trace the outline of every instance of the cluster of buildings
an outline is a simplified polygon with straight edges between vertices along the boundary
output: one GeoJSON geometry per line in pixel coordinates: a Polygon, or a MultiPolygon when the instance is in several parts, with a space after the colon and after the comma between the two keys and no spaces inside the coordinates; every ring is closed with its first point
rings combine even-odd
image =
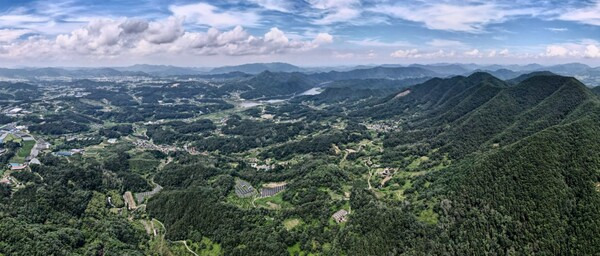
{"type": "Polygon", "coordinates": [[[257,170],[268,171],[278,166],[282,166],[284,167],[289,165],[289,163],[287,162],[281,161],[274,163],[272,162],[276,162],[269,159],[265,159],[267,160],[261,161],[256,158],[250,158],[248,161],[251,167],[257,170]]]}
{"type": "Polygon", "coordinates": [[[13,107],[5,109],[1,112],[7,116],[12,117],[16,117],[31,113],[32,112],[25,111],[23,108],[19,107],[13,107]]]}
{"type": "Polygon", "coordinates": [[[141,148],[147,150],[157,150],[166,153],[179,150],[178,149],[178,148],[174,146],[164,145],[157,145],[146,140],[136,139],[133,143],[136,147],[141,148]]]}
{"type": "Polygon", "coordinates": [[[343,209],[341,209],[333,214],[332,217],[338,224],[341,223],[346,222],[347,220],[347,216],[349,213],[349,212],[343,209]]]}
{"type": "Polygon", "coordinates": [[[380,175],[382,179],[381,183],[381,187],[383,187],[387,181],[388,181],[393,178],[393,174],[395,173],[395,169],[387,167],[382,171],[378,174],[380,175]]]}
{"type": "Polygon", "coordinates": [[[372,130],[379,132],[388,132],[392,131],[397,130],[398,126],[397,124],[381,122],[376,122],[378,123],[372,123],[364,124],[367,129],[372,130]]]}
{"type": "Polygon", "coordinates": [[[62,151],[54,152],[53,155],[58,156],[66,157],[71,156],[78,154],[83,154],[85,150],[83,149],[72,149],[68,151],[62,151]]]}
{"type": "MultiPolygon", "coordinates": [[[[37,140],[27,132],[27,127],[23,126],[18,126],[14,123],[10,123],[0,128],[0,143],[4,143],[9,134],[10,135],[25,142],[33,142],[35,143],[30,152],[23,163],[10,163],[8,167],[12,170],[21,170],[25,169],[28,165],[35,164],[41,164],[38,158],[39,153],[50,148],[50,144],[41,138],[37,140]]],[[[0,152],[1,155],[7,151],[3,148],[0,152]]]]}

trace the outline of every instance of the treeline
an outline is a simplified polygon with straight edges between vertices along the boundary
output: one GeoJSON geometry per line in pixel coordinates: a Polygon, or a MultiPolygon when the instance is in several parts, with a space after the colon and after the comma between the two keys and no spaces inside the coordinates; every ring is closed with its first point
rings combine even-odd
{"type": "Polygon", "coordinates": [[[105,193],[116,188],[110,176],[105,176],[98,164],[91,163],[81,166],[68,163],[63,159],[47,155],[40,158],[43,164],[31,166],[33,173],[22,172],[14,174],[16,178],[25,183],[24,187],[12,192],[6,185],[0,185],[0,213],[3,217],[0,227],[0,253],[7,255],[69,255],[73,254],[86,255],[145,255],[146,237],[143,230],[117,215],[108,211],[105,193]]]}

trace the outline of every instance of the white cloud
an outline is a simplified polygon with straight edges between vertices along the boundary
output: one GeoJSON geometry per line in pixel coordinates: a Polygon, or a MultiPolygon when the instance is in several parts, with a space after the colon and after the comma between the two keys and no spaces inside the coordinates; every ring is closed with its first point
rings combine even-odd
{"type": "Polygon", "coordinates": [[[440,48],[447,47],[463,47],[466,45],[465,44],[459,41],[451,40],[439,39],[435,39],[428,42],[427,41],[427,45],[440,48]]]}
{"type": "Polygon", "coordinates": [[[438,30],[460,31],[467,32],[481,32],[487,24],[503,22],[510,17],[521,15],[531,15],[535,13],[534,11],[526,8],[516,9],[512,9],[492,3],[480,4],[456,4],[440,3],[438,4],[431,4],[417,7],[404,5],[380,5],[370,9],[370,11],[389,15],[398,18],[410,21],[422,23],[428,28],[438,30]]]}
{"type": "Polygon", "coordinates": [[[227,56],[250,55],[264,55],[311,50],[333,41],[333,36],[327,33],[317,33],[313,39],[289,39],[284,32],[277,28],[272,28],[262,36],[251,35],[239,25],[230,30],[222,31],[212,27],[205,32],[193,32],[185,31],[179,18],[171,17],[160,21],[151,21],[126,19],[112,20],[108,19],[96,20],[67,34],[61,34],[52,39],[50,37],[32,36],[25,40],[16,39],[18,34],[1,33],[0,40],[4,37],[11,42],[0,46],[0,59],[23,58],[86,59],[127,59],[165,53],[173,55],[223,55],[227,56]]]}
{"type": "Polygon", "coordinates": [[[570,50],[565,47],[558,45],[549,45],[551,46],[547,46],[545,56],[548,57],[564,57],[568,55],[569,55],[570,50]]]}
{"type": "Polygon", "coordinates": [[[175,16],[183,18],[188,23],[200,25],[206,25],[211,27],[224,28],[232,27],[240,25],[241,26],[254,26],[259,22],[259,17],[256,13],[250,12],[241,12],[229,10],[226,12],[221,11],[215,6],[205,3],[195,3],[197,4],[177,5],[172,5],[168,8],[175,16]]]}
{"type": "Polygon", "coordinates": [[[587,46],[586,45],[586,49],[584,53],[585,57],[590,58],[600,58],[600,50],[599,46],[591,44],[587,46]]]}
{"type": "Polygon", "coordinates": [[[3,42],[10,42],[15,40],[26,34],[31,33],[31,31],[26,29],[0,29],[0,43],[3,42]]]}
{"type": "Polygon", "coordinates": [[[324,15],[320,18],[313,21],[314,24],[321,25],[325,25],[352,20],[360,16],[361,14],[361,8],[359,0],[308,0],[308,3],[314,8],[323,11],[324,15]]]}
{"type": "Polygon", "coordinates": [[[392,53],[391,56],[391,57],[398,58],[413,58],[418,56],[419,52],[417,49],[413,49],[409,50],[398,50],[392,53]]]}
{"type": "Polygon", "coordinates": [[[376,53],[372,50],[370,50],[367,54],[367,58],[371,59],[377,57],[377,53],[376,53]]]}
{"type": "Polygon", "coordinates": [[[333,52],[333,56],[334,58],[343,59],[350,59],[355,57],[355,54],[350,52],[344,53],[335,51],[333,52]]]}
{"type": "Polygon", "coordinates": [[[399,50],[394,52],[389,56],[396,58],[418,58],[427,59],[442,58],[446,58],[455,57],[456,53],[453,51],[447,52],[443,50],[441,50],[430,52],[422,52],[417,49],[412,49],[408,50],[399,50]]]}
{"type": "Polygon", "coordinates": [[[558,19],[562,20],[579,22],[580,23],[593,25],[600,26],[600,1],[596,1],[593,5],[581,8],[569,10],[559,15],[558,19]]]}
{"type": "Polygon", "coordinates": [[[377,39],[369,38],[365,38],[367,39],[357,40],[349,40],[346,42],[353,44],[361,46],[374,47],[402,47],[400,46],[406,47],[411,46],[411,44],[407,42],[403,41],[387,42],[383,42],[377,39]]]}
{"type": "Polygon", "coordinates": [[[42,17],[33,15],[14,13],[8,13],[10,14],[0,15],[0,27],[17,27],[27,23],[35,23],[46,22],[50,20],[47,18],[42,17]]]}
{"type": "Polygon", "coordinates": [[[489,58],[502,57],[510,57],[510,53],[508,49],[504,49],[500,50],[492,49],[493,50],[489,50],[486,56],[489,58]]]}
{"type": "Polygon", "coordinates": [[[266,9],[271,10],[282,12],[286,12],[287,13],[292,12],[292,9],[293,3],[290,2],[286,0],[251,0],[251,2],[253,2],[258,5],[261,6],[266,9]]]}
{"type": "Polygon", "coordinates": [[[480,57],[481,55],[480,56],[480,51],[478,49],[474,49],[469,51],[464,52],[464,55],[471,57],[480,57]]]}
{"type": "Polygon", "coordinates": [[[554,32],[564,32],[569,30],[566,28],[545,28],[548,30],[554,32]]]}
{"type": "MultiPolygon", "coordinates": [[[[182,21],[177,18],[170,17],[166,21],[160,22],[151,22],[147,27],[145,38],[149,42],[157,44],[170,43],[174,41],[180,37],[183,33],[182,21]]],[[[143,25],[140,23],[136,29],[143,29],[143,25]]]]}
{"type": "Polygon", "coordinates": [[[573,43],[566,43],[560,44],[548,45],[544,53],[539,55],[543,57],[566,58],[600,58],[600,42],[593,40],[586,39],[579,42],[573,43]]]}
{"type": "Polygon", "coordinates": [[[333,36],[328,33],[319,33],[315,38],[313,41],[314,43],[319,44],[328,44],[333,42],[333,36]]]}

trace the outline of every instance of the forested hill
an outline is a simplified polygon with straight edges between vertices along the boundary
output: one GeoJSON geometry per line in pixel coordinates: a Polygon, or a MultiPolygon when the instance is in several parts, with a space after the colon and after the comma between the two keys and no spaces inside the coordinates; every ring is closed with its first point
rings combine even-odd
{"type": "Polygon", "coordinates": [[[442,145],[452,154],[457,156],[466,154],[475,150],[479,147],[488,147],[492,144],[508,144],[561,122],[575,118],[571,113],[578,113],[578,109],[587,102],[597,100],[596,96],[587,88],[574,78],[552,75],[534,76],[513,86],[485,73],[477,73],[467,77],[457,77],[446,79],[434,79],[407,89],[382,100],[363,104],[353,115],[375,119],[384,119],[411,116],[404,124],[406,130],[412,131],[409,136],[403,135],[402,141],[417,141],[428,139],[435,143],[442,145]]]}
{"type": "MultiPolygon", "coordinates": [[[[426,185],[416,189],[423,201],[434,201],[434,211],[440,215],[433,233],[408,225],[413,231],[434,238],[408,245],[391,239],[383,239],[371,244],[351,234],[347,246],[365,253],[382,253],[402,247],[402,252],[422,252],[461,255],[483,252],[495,254],[529,254],[590,255],[600,251],[600,218],[600,124],[600,101],[590,90],[574,78],[543,74],[532,76],[513,86],[491,82],[496,80],[480,74],[476,77],[457,77],[449,79],[437,79],[406,89],[412,93],[389,98],[359,114],[375,113],[371,118],[401,118],[402,128],[388,135],[385,142],[387,154],[405,154],[408,145],[417,145],[420,152],[443,152],[456,162],[449,167],[426,178],[426,185]]],[[[375,231],[391,226],[407,226],[406,218],[377,224],[366,237],[384,236],[384,232],[375,231]]],[[[374,214],[371,210],[356,207],[357,212],[365,211],[374,214]]]]}

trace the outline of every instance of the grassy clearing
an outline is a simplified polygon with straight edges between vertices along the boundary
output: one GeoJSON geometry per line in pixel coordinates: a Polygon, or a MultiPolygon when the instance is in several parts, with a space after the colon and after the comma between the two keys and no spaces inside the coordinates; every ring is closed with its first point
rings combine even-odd
{"type": "Polygon", "coordinates": [[[268,209],[274,210],[278,210],[282,208],[286,208],[290,206],[289,203],[285,202],[282,197],[282,193],[279,193],[275,195],[270,197],[256,199],[255,204],[258,207],[262,207],[268,209]]]}
{"type": "Polygon", "coordinates": [[[434,225],[438,223],[438,214],[434,212],[432,208],[430,206],[428,209],[421,211],[418,217],[418,220],[424,223],[430,224],[434,225]]]}
{"type": "Polygon", "coordinates": [[[289,255],[309,256],[312,256],[316,254],[309,253],[304,251],[300,248],[300,243],[297,243],[292,246],[287,248],[289,255]]]}
{"type": "Polygon", "coordinates": [[[297,218],[292,218],[294,219],[287,219],[283,221],[283,224],[286,229],[287,230],[289,231],[297,227],[302,224],[302,222],[301,220],[297,218]]]}
{"type": "Polygon", "coordinates": [[[129,164],[132,171],[136,173],[142,174],[146,174],[154,172],[159,165],[161,161],[154,159],[143,158],[139,158],[135,158],[129,159],[129,164]]]}
{"type": "Polygon", "coordinates": [[[407,169],[412,170],[417,169],[421,164],[422,163],[429,160],[429,157],[425,156],[424,156],[417,158],[410,163],[407,167],[407,169]]]}
{"type": "Polygon", "coordinates": [[[4,142],[14,141],[13,142],[19,143],[23,140],[21,138],[17,137],[13,134],[9,134],[5,137],[4,142]]]}
{"type": "MultiPolygon", "coordinates": [[[[201,242],[196,242],[186,241],[187,244],[190,249],[198,254],[198,255],[203,256],[214,256],[223,255],[222,249],[220,244],[216,243],[215,243],[211,240],[209,238],[203,237],[201,242]]],[[[191,253],[190,252],[186,250],[186,254],[182,254],[184,255],[188,255],[191,253]]]]}
{"type": "Polygon", "coordinates": [[[18,150],[14,157],[10,160],[10,162],[23,163],[25,162],[25,159],[30,153],[35,144],[35,141],[22,141],[22,145],[18,150]]]}
{"type": "Polygon", "coordinates": [[[253,198],[254,197],[240,198],[234,193],[231,193],[226,199],[227,202],[236,206],[243,209],[248,209],[253,208],[252,202],[253,198]]]}

